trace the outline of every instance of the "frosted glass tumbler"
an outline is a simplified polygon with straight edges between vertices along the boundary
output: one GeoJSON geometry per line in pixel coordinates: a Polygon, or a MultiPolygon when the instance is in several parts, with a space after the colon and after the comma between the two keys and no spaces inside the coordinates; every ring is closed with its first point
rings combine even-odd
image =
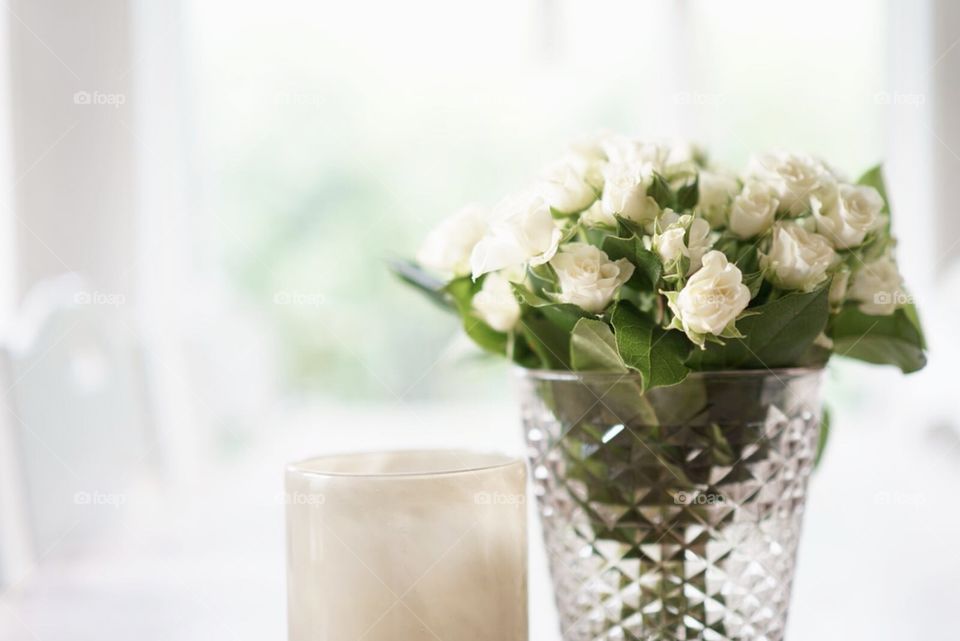
{"type": "Polygon", "coordinates": [[[524,461],[496,454],[446,450],[354,454],[321,457],[289,465],[286,472],[289,640],[294,641],[524,641],[528,640],[525,478],[524,461]]]}

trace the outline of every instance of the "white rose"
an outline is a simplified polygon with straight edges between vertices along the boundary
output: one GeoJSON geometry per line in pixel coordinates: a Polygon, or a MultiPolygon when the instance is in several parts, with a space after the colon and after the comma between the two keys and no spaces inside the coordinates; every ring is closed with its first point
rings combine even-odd
{"type": "Polygon", "coordinates": [[[656,221],[657,225],[651,227],[655,229],[665,230],[672,225],[676,224],[682,217],[670,208],[666,208],[661,212],[656,221]]]}
{"type": "Polygon", "coordinates": [[[748,174],[770,185],[775,191],[780,203],[780,207],[792,216],[798,216],[811,208],[811,197],[825,198],[836,189],[836,180],[831,172],[818,160],[804,155],[781,153],[769,153],[754,156],[748,165],[748,174]]]}
{"type": "Polygon", "coordinates": [[[844,301],[847,294],[850,277],[850,272],[846,268],[836,272],[833,276],[828,294],[829,303],[834,306],[840,306],[844,301]]]}
{"type": "Polygon", "coordinates": [[[511,286],[510,281],[499,273],[490,273],[484,279],[480,291],[475,294],[472,300],[472,304],[479,317],[493,329],[502,332],[507,332],[515,327],[519,319],[521,311],[511,286]]]}
{"type": "Polygon", "coordinates": [[[838,169],[822,159],[818,161],[824,169],[832,176],[835,182],[840,183],[849,183],[850,180],[846,173],[838,169]]]}
{"type": "Polygon", "coordinates": [[[444,220],[427,235],[417,254],[417,260],[423,267],[458,276],[470,273],[470,259],[473,249],[487,231],[486,211],[477,206],[468,206],[444,220]]]}
{"type": "Polygon", "coordinates": [[[699,195],[696,209],[715,228],[725,224],[727,211],[731,201],[739,190],[739,182],[735,176],[725,173],[702,171],[699,174],[699,195]]]}
{"type": "Polygon", "coordinates": [[[687,243],[688,256],[690,260],[690,267],[688,273],[692,273],[700,268],[702,264],[702,258],[711,248],[713,244],[713,239],[710,225],[706,220],[699,218],[693,218],[688,228],[687,243]]]}
{"type": "Polygon", "coordinates": [[[603,170],[604,185],[601,201],[604,212],[610,216],[619,215],[638,223],[644,224],[654,221],[661,210],[654,200],[647,195],[647,188],[652,183],[652,165],[636,162],[611,162],[603,170]]]}
{"type": "Polygon", "coordinates": [[[601,131],[594,134],[581,137],[569,146],[570,153],[574,154],[586,160],[594,160],[605,161],[608,159],[605,147],[610,140],[617,136],[609,131],[601,131]]]}
{"type": "Polygon", "coordinates": [[[830,243],[823,237],[805,230],[802,226],[792,221],[782,221],[774,225],[769,253],[761,254],[761,266],[772,283],[784,289],[810,291],[827,279],[827,272],[836,260],[836,255],[830,243]]]}
{"type": "Polygon", "coordinates": [[[655,171],[663,174],[672,151],[666,146],[620,136],[607,136],[601,144],[606,156],[611,163],[618,164],[640,165],[646,167],[648,171],[655,171]]]}
{"type": "Polygon", "coordinates": [[[617,221],[615,217],[604,210],[601,201],[598,200],[580,215],[580,221],[585,225],[589,227],[617,227],[617,221]]]}
{"type": "Polygon", "coordinates": [[[542,191],[544,199],[550,207],[562,213],[573,214],[584,210],[596,200],[603,183],[600,162],[577,154],[569,154],[545,171],[542,185],[542,191]]]}
{"type": "Polygon", "coordinates": [[[602,312],[614,297],[617,291],[633,274],[634,266],[626,259],[611,261],[606,253],[594,246],[584,243],[575,242],[563,246],[561,250],[550,262],[558,277],[561,290],[557,297],[560,302],[571,303],[589,312],[596,313],[602,312]]]}
{"type": "Polygon", "coordinates": [[[654,244],[662,262],[666,264],[675,261],[688,252],[684,240],[686,229],[681,226],[672,225],[656,237],[654,244]]]}
{"type": "Polygon", "coordinates": [[[728,227],[735,235],[742,239],[748,239],[756,236],[766,231],[772,226],[779,202],[772,188],[764,183],[756,181],[750,181],[744,187],[741,193],[734,198],[729,216],[728,227]]]}
{"type": "Polygon", "coordinates": [[[892,258],[886,256],[866,264],[853,274],[848,293],[848,297],[859,302],[859,310],[866,314],[878,316],[892,314],[906,299],[906,294],[902,288],[903,280],[896,264],[892,258]]]}
{"type": "Polygon", "coordinates": [[[831,240],[837,249],[846,249],[860,245],[867,234],[879,225],[884,202],[878,191],[872,187],[857,185],[841,185],[829,199],[822,203],[818,199],[814,199],[814,213],[818,232],[831,240]]]}
{"type": "Polygon", "coordinates": [[[539,196],[526,194],[505,200],[495,209],[492,223],[487,233],[474,247],[470,260],[473,278],[492,271],[519,266],[529,263],[535,265],[546,263],[555,253],[563,234],[553,220],[549,205],[539,196]]]}
{"type": "Polygon", "coordinates": [[[742,283],[742,272],[733,264],[729,263],[725,255],[721,252],[713,250],[703,256],[703,266],[687,282],[678,295],[669,301],[669,306],[676,316],[682,328],[692,340],[702,345],[704,341],[699,337],[704,334],[720,335],[728,327],[747,306],[750,300],[750,292],[748,287],[742,283]]]}
{"type": "Polygon", "coordinates": [[[675,222],[669,223],[673,213],[670,209],[664,211],[661,221],[668,223],[667,228],[655,237],[653,244],[662,261],[666,264],[677,260],[682,256],[689,257],[689,267],[686,274],[691,274],[700,268],[703,255],[709,250],[712,245],[710,224],[706,220],[688,215],[680,216],[675,222]]]}
{"type": "Polygon", "coordinates": [[[704,151],[697,145],[689,141],[680,141],[670,145],[666,161],[667,165],[686,165],[695,162],[704,156],[704,151]]]}

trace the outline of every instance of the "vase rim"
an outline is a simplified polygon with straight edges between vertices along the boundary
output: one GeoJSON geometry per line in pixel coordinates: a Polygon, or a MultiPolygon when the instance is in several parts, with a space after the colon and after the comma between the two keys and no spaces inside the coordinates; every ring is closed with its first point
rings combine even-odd
{"type": "Polygon", "coordinates": [[[431,448],[427,449],[401,449],[381,451],[354,451],[339,453],[322,454],[287,464],[286,473],[304,476],[330,478],[376,479],[423,478],[479,473],[525,464],[521,458],[497,452],[489,452],[452,448],[446,449],[431,448]]]}
{"type": "MultiPolygon", "coordinates": [[[[763,376],[788,377],[794,377],[812,374],[818,374],[824,371],[825,366],[794,366],[776,368],[691,371],[684,380],[707,377],[716,378],[742,378],[763,376]]],[[[514,370],[519,376],[543,380],[576,380],[586,378],[632,378],[641,376],[638,372],[630,371],[626,372],[608,371],[587,371],[529,368],[515,365],[514,370]]]]}

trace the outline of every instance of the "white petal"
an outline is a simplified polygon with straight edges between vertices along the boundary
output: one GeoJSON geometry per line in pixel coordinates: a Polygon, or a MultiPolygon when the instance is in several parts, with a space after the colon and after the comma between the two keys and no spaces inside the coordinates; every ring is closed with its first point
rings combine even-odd
{"type": "Polygon", "coordinates": [[[514,239],[501,235],[490,235],[483,238],[473,249],[470,260],[472,275],[474,279],[486,273],[516,266],[523,263],[526,257],[523,250],[514,239]]]}

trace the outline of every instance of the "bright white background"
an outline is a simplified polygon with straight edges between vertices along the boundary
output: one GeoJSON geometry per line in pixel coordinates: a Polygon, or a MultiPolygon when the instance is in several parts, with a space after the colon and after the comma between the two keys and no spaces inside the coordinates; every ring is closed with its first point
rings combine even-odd
{"type": "MultiPolygon", "coordinates": [[[[960,289],[960,186],[960,9],[948,0],[775,3],[702,1],[579,3],[551,0],[484,4],[193,0],[7,0],[0,25],[0,312],[4,357],[0,433],[0,638],[17,640],[283,638],[284,618],[281,471],[285,461],[345,449],[458,445],[521,452],[520,436],[506,366],[477,358],[450,320],[392,280],[383,264],[392,255],[409,255],[430,225],[467,201],[491,202],[528,179],[571,138],[608,128],[646,136],[691,138],[736,167],[754,150],[782,147],[820,154],[852,175],[885,158],[903,267],[927,326],[932,351],[929,369],[906,379],[892,371],[838,363],[827,379],[836,428],[824,463],[814,480],[791,616],[790,639],[943,639],[955,636],[952,611],[960,601],[960,415],[955,398],[956,319],[960,289]]],[[[542,550],[532,546],[532,639],[556,639],[542,550]]]]}

